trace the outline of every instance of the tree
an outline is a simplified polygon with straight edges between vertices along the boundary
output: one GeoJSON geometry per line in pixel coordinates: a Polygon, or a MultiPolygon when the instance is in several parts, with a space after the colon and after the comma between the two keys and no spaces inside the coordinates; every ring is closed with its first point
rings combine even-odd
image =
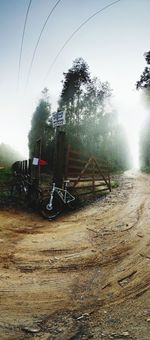
{"type": "MultiPolygon", "coordinates": [[[[126,160],[127,154],[125,151],[125,139],[121,137],[121,129],[118,124],[116,112],[112,109],[111,102],[112,91],[108,82],[103,82],[96,78],[91,78],[88,64],[81,58],[79,58],[74,61],[72,66],[64,75],[63,85],[58,105],[58,110],[64,110],[66,115],[66,125],[62,128],[66,131],[67,142],[72,145],[73,148],[80,149],[80,151],[88,156],[93,155],[97,157],[100,161],[104,160],[108,160],[112,162],[116,168],[122,169],[126,168],[126,160]]],[[[52,125],[52,121],[51,108],[49,102],[48,90],[44,89],[42,93],[42,97],[33,115],[31,123],[31,129],[29,133],[29,141],[30,157],[34,157],[34,151],[36,140],[42,139],[42,157],[48,161],[51,166],[53,162],[54,138],[54,129],[52,125]]]]}
{"type": "Polygon", "coordinates": [[[9,145],[2,143],[0,145],[0,166],[9,166],[14,162],[18,160],[22,160],[23,158],[23,156],[21,155],[16,151],[9,145]]]}
{"type": "MultiPolygon", "coordinates": [[[[102,83],[95,78],[91,79],[89,71],[89,67],[85,61],[81,58],[74,60],[72,68],[69,69],[67,73],[64,73],[63,89],[62,90],[59,102],[59,108],[65,110],[66,116],[66,129],[68,140],[73,143],[81,147],[88,143],[87,136],[89,136],[88,132],[88,125],[93,126],[93,121],[95,122],[94,125],[96,128],[97,121],[102,115],[102,111],[104,111],[105,102],[106,98],[111,95],[111,91],[108,83],[102,83]]],[[[91,136],[94,141],[95,135],[91,136]]]]}
{"type": "Polygon", "coordinates": [[[34,157],[35,144],[37,140],[41,139],[42,140],[42,144],[43,148],[42,151],[44,154],[49,140],[49,135],[51,130],[50,117],[51,107],[49,101],[48,90],[45,88],[42,92],[42,98],[41,98],[37,107],[33,115],[31,122],[31,127],[30,131],[28,135],[29,147],[30,157],[34,157]]]}
{"type": "Polygon", "coordinates": [[[82,102],[82,141],[83,145],[87,147],[88,150],[96,155],[102,155],[102,150],[100,150],[103,143],[106,139],[106,135],[109,134],[109,124],[111,119],[110,114],[106,108],[106,106],[111,96],[112,90],[111,92],[110,86],[108,82],[102,83],[98,78],[94,78],[89,81],[86,91],[83,95],[82,102]]]}
{"type": "Polygon", "coordinates": [[[150,117],[147,117],[147,118],[143,125],[140,136],[140,159],[141,167],[144,171],[145,168],[150,168],[150,117]]]}
{"type": "MultiPolygon", "coordinates": [[[[147,119],[145,123],[141,132],[140,139],[140,153],[141,167],[144,168],[150,168],[150,117],[147,117],[147,119]]],[[[144,71],[141,76],[139,81],[136,84],[136,88],[137,90],[141,89],[144,95],[144,101],[147,103],[149,108],[150,98],[150,67],[148,66],[146,67],[145,67],[144,71]]],[[[149,51],[144,54],[147,65],[150,65],[150,51],[149,51]]]]}
{"type": "Polygon", "coordinates": [[[125,166],[127,153],[126,152],[124,163],[122,159],[123,155],[114,148],[112,153],[112,145],[120,143],[119,147],[124,150],[125,139],[118,137],[118,133],[114,135],[113,131],[121,128],[118,124],[116,114],[112,108],[110,102],[112,91],[108,82],[102,82],[97,78],[91,78],[89,71],[89,67],[83,59],[79,58],[74,61],[72,67],[64,75],[63,86],[59,102],[59,109],[65,110],[66,116],[66,124],[65,129],[68,141],[73,147],[79,148],[82,152],[93,155],[99,158],[99,160],[116,160],[118,167],[123,169],[125,166]]]}
{"type": "MultiPolygon", "coordinates": [[[[137,89],[148,89],[150,92],[150,67],[145,67],[144,71],[141,76],[139,81],[137,81],[136,86],[137,89]]],[[[150,51],[149,51],[144,54],[145,58],[146,61],[149,66],[150,64],[150,51]]]]}
{"type": "Polygon", "coordinates": [[[67,73],[63,73],[65,79],[62,81],[63,85],[63,88],[61,93],[59,102],[59,106],[61,109],[65,109],[66,113],[66,121],[68,125],[72,124],[78,124],[79,126],[80,121],[81,101],[81,97],[83,93],[84,89],[84,88],[90,81],[89,68],[88,66],[82,58],[78,58],[73,62],[73,66],[69,69],[67,73]]]}

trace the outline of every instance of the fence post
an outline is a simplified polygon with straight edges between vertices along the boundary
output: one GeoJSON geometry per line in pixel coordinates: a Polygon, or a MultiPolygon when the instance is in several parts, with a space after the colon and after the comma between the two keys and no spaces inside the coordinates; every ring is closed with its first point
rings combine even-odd
{"type": "Polygon", "coordinates": [[[108,177],[109,187],[110,193],[112,191],[111,184],[110,174],[110,170],[108,166],[108,177]]]}
{"type": "Polygon", "coordinates": [[[53,176],[53,181],[58,187],[62,187],[63,180],[64,174],[65,155],[65,132],[63,131],[59,131],[57,128],[56,137],[55,146],[54,159],[53,176]]]}
{"type": "Polygon", "coordinates": [[[30,177],[31,180],[31,178],[32,164],[32,159],[29,159],[28,162],[28,169],[27,173],[30,177]]]}
{"type": "Polygon", "coordinates": [[[65,160],[65,179],[69,178],[68,177],[68,171],[69,159],[71,147],[70,143],[67,147],[67,150],[65,160]]]}
{"type": "Polygon", "coordinates": [[[93,158],[92,160],[92,186],[93,196],[95,193],[95,164],[93,158]]]}
{"type": "Polygon", "coordinates": [[[25,160],[24,163],[24,174],[27,175],[27,160],[25,160]]]}
{"type": "MultiPolygon", "coordinates": [[[[34,181],[34,183],[37,188],[39,187],[40,177],[40,166],[39,164],[35,166],[33,164],[32,167],[32,178],[34,181]]],[[[36,141],[35,149],[34,153],[34,157],[35,157],[40,159],[41,157],[41,139],[40,139],[36,141]]]]}

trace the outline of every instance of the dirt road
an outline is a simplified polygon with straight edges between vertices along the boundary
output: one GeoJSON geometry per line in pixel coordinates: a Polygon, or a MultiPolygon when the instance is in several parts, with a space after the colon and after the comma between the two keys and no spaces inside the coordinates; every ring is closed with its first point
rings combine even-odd
{"type": "Polygon", "coordinates": [[[116,189],[103,200],[97,202],[81,210],[62,217],[52,222],[45,221],[40,216],[13,210],[0,211],[0,335],[0,339],[39,339],[43,340],[50,339],[64,340],[87,339],[129,339],[148,340],[150,333],[150,203],[150,176],[137,173],[128,172],[120,178],[120,186],[116,189]]]}

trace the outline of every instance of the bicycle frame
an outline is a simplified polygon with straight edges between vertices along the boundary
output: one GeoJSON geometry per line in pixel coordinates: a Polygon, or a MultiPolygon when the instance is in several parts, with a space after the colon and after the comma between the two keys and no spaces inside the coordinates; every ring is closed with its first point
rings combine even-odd
{"type": "Polygon", "coordinates": [[[64,189],[57,187],[56,186],[54,182],[53,185],[51,192],[49,203],[47,204],[47,208],[48,210],[52,210],[53,206],[53,201],[54,193],[56,192],[60,198],[63,202],[65,204],[69,203],[75,200],[75,197],[72,195],[71,195],[67,189],[67,187],[68,181],[64,181],[64,189]]]}

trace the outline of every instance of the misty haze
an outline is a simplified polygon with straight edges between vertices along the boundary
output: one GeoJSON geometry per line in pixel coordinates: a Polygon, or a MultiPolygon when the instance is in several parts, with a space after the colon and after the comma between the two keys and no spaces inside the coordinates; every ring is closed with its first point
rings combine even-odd
{"type": "Polygon", "coordinates": [[[0,66],[1,73],[0,92],[0,234],[1,298],[0,339],[78,340],[83,339],[118,339],[149,340],[150,310],[149,306],[150,296],[150,149],[150,46],[148,45],[150,29],[149,19],[150,5],[149,0],[95,0],[91,1],[71,0],[0,0],[0,31],[1,43],[0,66]]]}

